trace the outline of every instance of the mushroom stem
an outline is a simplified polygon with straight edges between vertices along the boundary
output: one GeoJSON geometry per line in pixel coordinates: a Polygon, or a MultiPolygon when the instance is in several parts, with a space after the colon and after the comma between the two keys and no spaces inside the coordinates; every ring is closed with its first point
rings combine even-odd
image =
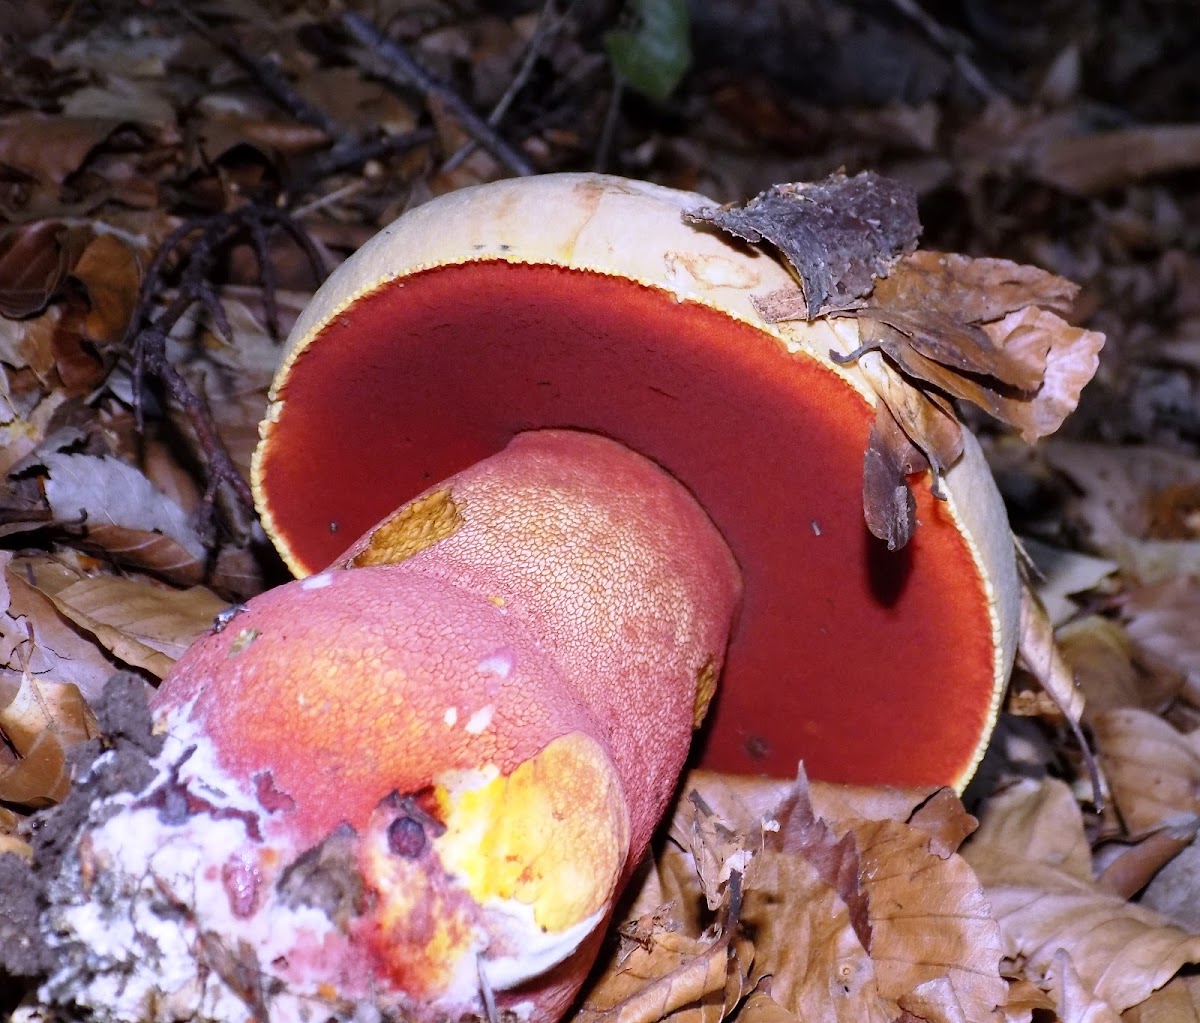
{"type": "MultiPolygon", "coordinates": [[[[229,972],[204,968],[205,935],[217,933],[230,948],[254,948],[267,989],[278,989],[272,1020],[301,1019],[303,1005],[319,999],[348,1018],[363,1005],[418,1021],[488,1013],[490,999],[525,1020],[552,1020],[564,1012],[592,964],[599,932],[673,792],[693,731],[710,698],[740,595],[740,574],[723,539],[684,487],[652,462],[599,435],[553,430],[519,435],[500,453],[424,493],[375,526],[327,571],[258,596],[233,622],[190,647],[154,698],[156,721],[170,737],[155,780],[116,817],[95,816],[73,862],[81,880],[102,862],[110,879],[101,913],[138,919],[166,904],[171,914],[134,930],[112,967],[152,1021],[158,1004],[236,1023],[253,1015],[229,993],[229,972]],[[173,948],[195,962],[136,966],[151,948],[173,948]],[[161,989],[186,974],[186,991],[161,989]],[[182,940],[164,941],[162,928],[177,928],[182,940]]],[[[61,999],[90,1004],[112,985],[92,957],[51,982],[61,999]]],[[[80,884],[73,903],[54,908],[55,926],[83,941],[97,914],[80,884]]]]}

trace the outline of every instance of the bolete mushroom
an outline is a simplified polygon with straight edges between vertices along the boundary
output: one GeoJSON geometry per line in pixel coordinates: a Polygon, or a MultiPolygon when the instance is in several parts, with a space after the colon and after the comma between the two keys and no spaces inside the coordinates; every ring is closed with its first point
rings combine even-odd
{"type": "Polygon", "coordinates": [[[368,1009],[422,1021],[474,1014],[550,1022],[564,1011],[588,972],[606,919],[668,800],[724,659],[722,687],[700,757],[706,766],[791,776],[802,757],[813,776],[846,782],[963,786],[981,756],[1013,658],[1019,595],[1010,535],[997,491],[973,440],[943,479],[944,501],[919,487],[920,529],[901,553],[870,537],[861,514],[862,465],[876,399],[858,370],[829,358],[859,345],[853,320],[765,325],[750,298],[791,284],[780,262],[681,220],[706,198],[601,175],[558,175],[469,188],[418,207],[385,230],[331,276],[295,325],[254,461],[254,483],[265,526],[299,579],[260,598],[186,653],[154,701],[168,741],[144,790],[93,812],[68,867],[81,893],[103,875],[104,894],[60,895],[47,916],[60,944],[81,948],[46,985],[50,997],[172,1020],[174,1012],[239,1023],[270,1010],[272,1020],[357,1019],[368,1009]]]}
{"type": "Polygon", "coordinates": [[[792,776],[801,757],[813,778],[854,783],[965,785],[985,748],[1014,656],[1018,586],[1006,513],[978,448],[968,436],[964,456],[945,476],[945,501],[918,487],[919,530],[905,550],[891,553],[868,533],[861,512],[862,466],[876,396],[855,366],[837,366],[828,354],[852,352],[860,342],[853,319],[764,324],[750,298],[795,284],[779,260],[683,222],[682,211],[713,204],[703,197],[636,181],[593,175],[553,175],[463,189],[416,208],[382,231],[336,271],[300,316],[278,374],[253,469],[263,523],[297,576],[324,568],[352,537],[425,488],[496,452],[521,431],[553,426],[597,431],[656,461],[690,490],[727,540],[743,572],[746,593],[700,759],[709,768],[792,776]]]}

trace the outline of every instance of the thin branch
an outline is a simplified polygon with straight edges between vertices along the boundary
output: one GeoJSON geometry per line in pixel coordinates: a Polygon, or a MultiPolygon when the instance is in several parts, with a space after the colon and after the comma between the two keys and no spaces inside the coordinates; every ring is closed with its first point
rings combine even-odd
{"type": "Polygon", "coordinates": [[[507,142],[453,89],[430,74],[401,46],[383,35],[376,27],[355,11],[345,11],[340,20],[342,27],[362,46],[383,65],[380,72],[385,79],[395,85],[416,87],[427,99],[437,102],[459,121],[471,136],[513,174],[526,177],[535,173],[535,169],[525,156],[507,142]]]}
{"type": "MultiPolygon", "coordinates": [[[[551,34],[551,18],[555,11],[556,0],[545,0],[533,33],[528,43],[520,66],[504,92],[487,117],[487,123],[494,129],[498,128],[514,100],[526,84],[540,55],[543,43],[551,34]]],[[[461,164],[476,148],[477,142],[469,141],[461,147],[445,161],[442,168],[443,172],[452,170],[461,164]]],[[[561,24],[561,19],[557,19],[553,28],[555,32],[561,24]]]]}
{"type": "Polygon", "coordinates": [[[994,100],[1002,97],[1003,93],[994,86],[977,64],[968,56],[960,40],[924,10],[916,0],[891,0],[894,7],[918,26],[928,39],[950,56],[963,79],[986,100],[994,100]]]}

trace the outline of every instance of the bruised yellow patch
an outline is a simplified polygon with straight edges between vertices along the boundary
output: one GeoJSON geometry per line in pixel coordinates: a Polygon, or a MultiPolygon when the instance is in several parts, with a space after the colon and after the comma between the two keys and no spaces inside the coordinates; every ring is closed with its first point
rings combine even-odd
{"type": "Polygon", "coordinates": [[[717,678],[713,658],[709,657],[697,672],[696,679],[696,689],[693,706],[693,728],[698,729],[702,724],[717,688],[717,678]]]}
{"type": "Polygon", "coordinates": [[[449,488],[443,488],[409,502],[380,524],[369,535],[366,547],[351,560],[350,567],[357,568],[399,563],[429,548],[452,535],[462,526],[464,521],[460,506],[454,499],[449,488]]]}
{"type": "Polygon", "coordinates": [[[514,900],[531,906],[535,923],[546,931],[558,932],[580,923],[604,908],[613,895],[628,853],[629,822],[624,793],[606,752],[591,738],[575,731],[557,739],[508,775],[475,775],[473,784],[461,774],[439,779],[434,792],[447,830],[433,843],[443,866],[461,877],[473,898],[482,905],[491,900],[514,900]]]}

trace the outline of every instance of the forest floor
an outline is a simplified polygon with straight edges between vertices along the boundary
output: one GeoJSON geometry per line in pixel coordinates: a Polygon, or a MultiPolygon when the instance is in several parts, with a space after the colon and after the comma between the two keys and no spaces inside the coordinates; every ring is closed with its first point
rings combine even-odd
{"type": "MultiPolygon", "coordinates": [[[[774,184],[869,170],[903,181],[918,198],[924,248],[1035,265],[1079,284],[1069,321],[1107,337],[1095,376],[1061,429],[1033,445],[971,408],[960,413],[981,440],[1084,704],[1082,734],[1095,752],[1105,798],[1096,801],[1085,750],[1064,714],[1020,673],[966,808],[951,793],[844,790],[794,781],[773,790],[790,808],[775,822],[796,841],[772,845],[731,780],[699,779],[706,807],[681,799],[674,832],[576,1011],[625,1023],[818,1020],[1200,1020],[1200,572],[1200,23],[1190,2],[1046,0],[1032,26],[1025,5],[994,0],[698,1],[686,32],[676,3],[430,0],[360,3],[356,23],[334,4],[241,1],[0,4],[0,851],[30,861],[30,819],[68,794],[78,749],[94,742],[103,683],[122,668],[155,682],[221,611],[287,578],[245,499],[249,462],[284,336],[324,276],[383,226],[428,199],[472,184],[529,173],[601,170],[742,202],[774,184]],[[702,910],[704,893],[728,908],[729,863],[754,861],[740,926],[702,910]],[[375,27],[430,76],[421,82],[351,25],[375,27]],[[829,873],[834,848],[852,866],[829,873]]],[[[0,1008],[31,1020],[75,1017],[38,1004],[34,971],[0,980],[0,1008]]],[[[0,946],[22,940],[18,895],[1,880],[0,946]]]]}

